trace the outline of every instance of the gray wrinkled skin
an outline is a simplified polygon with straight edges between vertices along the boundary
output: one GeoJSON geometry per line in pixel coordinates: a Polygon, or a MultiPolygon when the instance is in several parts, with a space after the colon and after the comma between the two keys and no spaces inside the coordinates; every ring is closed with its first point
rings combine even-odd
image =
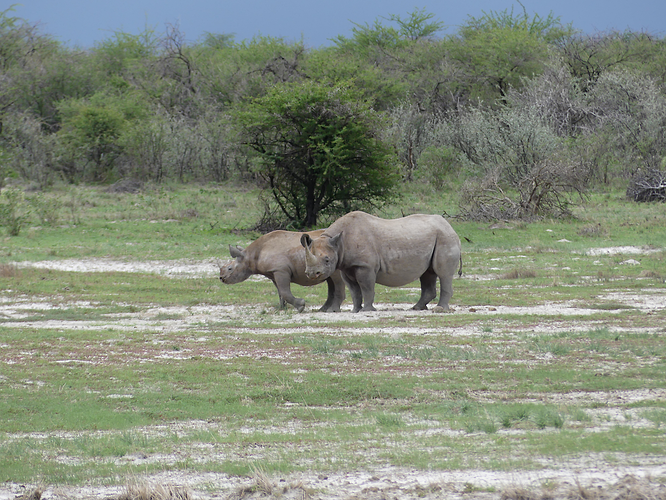
{"type": "Polygon", "coordinates": [[[294,297],[290,288],[291,282],[304,286],[313,286],[328,281],[328,299],[319,310],[325,312],[339,312],[341,304],[345,297],[345,285],[339,272],[311,279],[305,273],[305,251],[300,243],[301,236],[305,234],[315,238],[322,234],[323,229],[306,233],[283,231],[274,231],[260,237],[244,249],[238,246],[229,246],[230,255],[236,259],[228,264],[220,265],[220,280],[226,284],[233,284],[242,282],[254,274],[260,274],[272,280],[278,290],[281,308],[287,303],[295,307],[301,313],[305,307],[305,299],[294,297]]]}
{"type": "Polygon", "coordinates": [[[461,245],[458,236],[448,222],[442,216],[419,214],[392,220],[382,219],[357,210],[341,217],[318,237],[303,235],[300,241],[306,251],[306,274],[313,279],[321,279],[331,275],[337,270],[342,272],[342,276],[352,295],[353,311],[374,311],[375,283],[393,287],[403,286],[419,278],[421,283],[421,297],[413,309],[424,310],[437,295],[436,286],[438,277],[440,281],[440,297],[438,306],[445,310],[449,310],[449,302],[453,294],[452,281],[456,272],[462,273],[461,245]]]}

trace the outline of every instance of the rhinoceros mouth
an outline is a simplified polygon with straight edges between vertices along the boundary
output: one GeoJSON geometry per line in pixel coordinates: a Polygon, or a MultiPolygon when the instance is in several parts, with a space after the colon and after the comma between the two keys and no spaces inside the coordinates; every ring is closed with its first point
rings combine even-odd
{"type": "Polygon", "coordinates": [[[309,280],[318,281],[321,279],[322,273],[319,271],[314,271],[316,272],[309,271],[311,272],[306,271],[306,273],[305,273],[309,280]]]}

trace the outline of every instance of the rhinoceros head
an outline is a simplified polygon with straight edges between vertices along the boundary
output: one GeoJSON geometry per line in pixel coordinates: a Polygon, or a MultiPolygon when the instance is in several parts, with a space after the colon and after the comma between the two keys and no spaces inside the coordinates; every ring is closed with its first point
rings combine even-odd
{"type": "Polygon", "coordinates": [[[235,260],[220,266],[220,280],[226,284],[235,284],[244,281],[252,274],[246,256],[245,251],[239,246],[233,246],[229,245],[230,254],[235,260]]]}
{"type": "Polygon", "coordinates": [[[305,250],[306,263],[305,274],[311,279],[321,279],[328,278],[337,268],[339,252],[342,238],[342,232],[332,237],[324,233],[313,240],[309,235],[303,234],[301,238],[301,243],[305,250]]]}

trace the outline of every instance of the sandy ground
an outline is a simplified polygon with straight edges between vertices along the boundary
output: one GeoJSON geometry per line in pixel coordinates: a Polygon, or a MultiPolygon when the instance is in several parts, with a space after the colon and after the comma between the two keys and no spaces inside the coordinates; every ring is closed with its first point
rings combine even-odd
{"type": "MultiPolygon", "coordinates": [[[[165,472],[148,477],[136,478],[136,485],[54,488],[47,485],[25,485],[8,482],[0,485],[0,500],[23,498],[63,499],[114,498],[141,490],[146,500],[168,498],[273,498],[277,499],[306,498],[326,500],[359,499],[377,500],[422,498],[431,499],[584,499],[643,499],[666,500],[666,457],[649,455],[628,457],[623,464],[615,458],[611,463],[603,456],[590,456],[560,463],[544,463],[544,470],[502,472],[478,470],[452,471],[418,471],[395,467],[366,471],[353,471],[326,475],[306,473],[267,477],[259,472],[251,479],[212,473],[165,472]]],[[[184,278],[215,277],[218,273],[216,262],[160,261],[131,263],[97,259],[32,262],[21,262],[17,266],[84,272],[98,272],[112,270],[130,272],[152,272],[168,276],[184,278]]],[[[247,308],[234,306],[167,308],[157,306],[146,311],[120,316],[113,329],[155,329],[155,317],[162,314],[182,315],[182,319],[169,321],[169,328],[177,329],[207,322],[238,321],[238,317],[252,318],[247,308]]],[[[506,313],[564,317],[594,312],[571,302],[519,308],[497,307],[457,308],[456,313],[489,316],[506,313]]],[[[615,294],[607,299],[638,307],[648,313],[666,309],[666,292],[660,289],[649,295],[615,294]]],[[[30,299],[7,301],[0,298],[0,316],[17,319],[28,309],[59,307],[49,302],[35,302],[30,299]]],[[[20,323],[20,327],[71,329],[109,328],[109,323],[60,322],[20,323]]],[[[390,304],[378,304],[378,312],[353,316],[355,321],[375,319],[384,315],[408,317],[418,313],[390,304]]],[[[332,316],[311,309],[299,317],[299,331],[309,327],[321,331],[332,316]]],[[[618,398],[624,401],[637,401],[646,397],[666,400],[666,394],[633,392],[598,394],[599,399],[618,398]]],[[[595,249],[590,256],[618,253],[641,254],[641,248],[595,249]]],[[[335,315],[335,321],[348,321],[352,316],[348,308],[335,315]]],[[[390,333],[413,332],[407,324],[403,327],[392,327],[390,333]]],[[[594,394],[566,394],[574,403],[576,397],[590,399],[594,394]]],[[[611,426],[616,415],[605,415],[604,419],[611,426]]],[[[542,329],[552,331],[556,327],[545,323],[542,329]]],[[[147,457],[127,457],[139,463],[147,457]]],[[[571,323],[562,326],[570,331],[576,326],[571,323]]],[[[475,334],[475,329],[471,327],[464,335],[475,334]]],[[[90,304],[76,304],[80,307],[94,306],[90,304]]],[[[336,328],[338,335],[346,333],[336,328]]],[[[189,425],[209,425],[195,422],[189,425]]]]}

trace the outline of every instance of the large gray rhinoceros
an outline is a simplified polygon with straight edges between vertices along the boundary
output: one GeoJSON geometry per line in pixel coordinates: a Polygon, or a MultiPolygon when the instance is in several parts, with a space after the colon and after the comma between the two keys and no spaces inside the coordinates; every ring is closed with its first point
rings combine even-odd
{"type": "Polygon", "coordinates": [[[283,231],[279,230],[263,235],[244,249],[238,246],[229,246],[230,254],[236,260],[224,266],[220,265],[220,280],[227,284],[235,284],[245,280],[254,274],[260,274],[272,280],[278,290],[281,308],[286,302],[292,305],[300,312],[304,311],[305,303],[304,299],[294,297],[289,284],[294,283],[304,286],[311,286],[319,284],[324,281],[328,282],[328,299],[319,310],[325,312],[338,312],[345,297],[345,285],[339,272],[311,279],[305,275],[305,252],[300,243],[301,235],[307,235],[312,238],[316,238],[322,234],[324,230],[319,230],[306,233],[283,231]]]}
{"type": "Polygon", "coordinates": [[[453,293],[452,282],[455,273],[462,274],[461,244],[458,236],[448,222],[441,216],[417,214],[394,220],[386,220],[359,211],[355,211],[341,217],[316,238],[305,233],[300,239],[306,251],[306,274],[312,279],[321,279],[340,269],[352,296],[353,312],[374,310],[375,283],[393,287],[402,286],[420,278],[422,292],[419,300],[413,309],[420,310],[427,309],[427,304],[436,297],[436,281],[440,277],[440,297],[438,305],[446,311],[453,293]]]}

